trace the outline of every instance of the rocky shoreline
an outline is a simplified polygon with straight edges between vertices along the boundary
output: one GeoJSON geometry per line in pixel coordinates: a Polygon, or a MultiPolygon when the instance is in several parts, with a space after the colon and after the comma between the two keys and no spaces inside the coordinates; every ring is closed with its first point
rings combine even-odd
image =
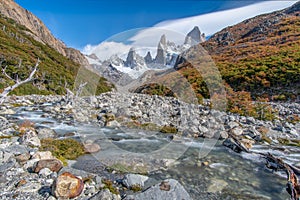
{"type": "Polygon", "coordinates": [[[70,124],[77,123],[96,124],[100,127],[109,127],[119,129],[125,127],[158,131],[165,133],[169,133],[168,136],[183,138],[188,137],[196,138],[201,137],[212,139],[225,139],[224,145],[236,149],[235,141],[231,140],[227,135],[235,135],[247,150],[257,143],[286,144],[299,145],[300,133],[300,124],[287,122],[287,118],[300,116],[300,105],[296,103],[290,104],[271,104],[279,111],[278,119],[272,122],[257,120],[251,117],[246,117],[209,109],[209,107],[198,105],[190,105],[173,98],[166,98],[158,96],[150,96],[138,94],[106,93],[96,97],[87,97],[74,100],[61,96],[40,96],[34,95],[18,97],[12,96],[0,107],[0,174],[0,199],[55,199],[55,197],[63,197],[83,199],[144,199],[173,197],[171,198],[192,199],[189,195],[177,181],[172,179],[161,181],[152,185],[144,184],[149,178],[139,175],[116,175],[115,182],[109,182],[99,175],[67,167],[49,152],[39,150],[43,138],[56,137],[52,130],[40,129],[34,126],[23,128],[10,116],[14,114],[17,108],[22,106],[26,109],[38,109],[38,105],[44,104],[43,109],[45,115],[70,124]],[[112,193],[115,186],[121,191],[123,187],[129,190],[146,190],[127,197],[112,193]],[[67,182],[73,190],[66,190],[62,187],[67,182]]]}

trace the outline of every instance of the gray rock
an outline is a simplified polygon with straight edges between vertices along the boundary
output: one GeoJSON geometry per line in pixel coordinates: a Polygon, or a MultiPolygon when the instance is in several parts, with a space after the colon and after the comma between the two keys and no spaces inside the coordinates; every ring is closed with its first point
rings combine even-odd
{"type": "Polygon", "coordinates": [[[0,163],[6,162],[14,155],[12,153],[3,151],[0,151],[0,163]]]}
{"type": "Polygon", "coordinates": [[[215,137],[215,132],[211,130],[209,131],[204,133],[203,136],[205,138],[209,138],[210,139],[215,137]]]}
{"type": "Polygon", "coordinates": [[[228,138],[223,141],[223,145],[231,149],[236,152],[240,152],[241,150],[234,140],[232,138],[228,138]]]}
{"type": "Polygon", "coordinates": [[[119,195],[115,195],[111,193],[108,189],[103,189],[105,190],[102,190],[90,198],[88,199],[91,200],[121,200],[121,197],[119,195]]]}
{"type": "Polygon", "coordinates": [[[11,159],[11,160],[7,162],[0,165],[0,173],[2,173],[9,170],[15,166],[16,162],[14,159],[11,159]]]}
{"type": "Polygon", "coordinates": [[[149,199],[158,200],[162,199],[183,200],[190,200],[192,199],[188,193],[181,184],[177,181],[173,179],[169,179],[162,182],[151,187],[145,191],[141,193],[136,194],[127,196],[125,199],[128,200],[134,199],[135,200],[145,200],[149,199]]]}
{"type": "Polygon", "coordinates": [[[25,154],[29,152],[29,149],[23,145],[14,145],[10,146],[6,148],[5,147],[5,151],[13,154],[16,156],[16,155],[25,154]]]}
{"type": "Polygon", "coordinates": [[[27,182],[27,183],[23,185],[17,189],[18,192],[31,193],[36,193],[40,190],[42,186],[41,183],[35,182],[27,182]]]}
{"type": "Polygon", "coordinates": [[[9,127],[9,122],[5,117],[1,116],[0,117],[0,130],[3,130],[9,127]]]}
{"type": "Polygon", "coordinates": [[[53,138],[57,137],[57,133],[53,130],[49,128],[41,128],[37,129],[37,131],[38,135],[37,135],[39,139],[49,138],[53,138]]]}
{"type": "Polygon", "coordinates": [[[39,174],[39,176],[44,178],[49,176],[52,172],[49,168],[44,168],[40,170],[38,174],[39,174]]]}
{"type": "Polygon", "coordinates": [[[207,190],[208,192],[213,193],[221,192],[228,184],[226,181],[218,179],[213,179],[212,181],[211,179],[211,184],[209,186],[207,190]]]}
{"type": "Polygon", "coordinates": [[[15,111],[11,109],[6,109],[4,110],[0,110],[0,115],[11,115],[15,114],[15,111]]]}
{"type": "Polygon", "coordinates": [[[94,153],[99,152],[101,148],[100,147],[97,143],[93,143],[93,141],[89,140],[86,141],[85,140],[83,144],[85,152],[88,153],[94,153]]]}
{"type": "Polygon", "coordinates": [[[31,130],[26,131],[19,140],[21,144],[23,144],[34,147],[40,147],[41,145],[40,139],[38,137],[35,131],[31,130]]]}
{"type": "Polygon", "coordinates": [[[96,176],[95,174],[87,172],[82,170],[76,169],[69,167],[63,167],[58,173],[58,175],[60,175],[64,173],[65,172],[69,172],[76,176],[81,177],[82,179],[94,177],[96,176]]]}
{"type": "Polygon", "coordinates": [[[206,133],[210,131],[205,127],[200,125],[198,128],[199,132],[202,133],[206,133]]]}
{"type": "Polygon", "coordinates": [[[106,126],[109,127],[120,127],[120,123],[115,120],[111,121],[110,121],[106,123],[106,126]]]}
{"type": "Polygon", "coordinates": [[[54,196],[50,196],[46,199],[49,200],[57,200],[54,196]]]}
{"type": "Polygon", "coordinates": [[[219,135],[220,137],[220,139],[224,139],[228,138],[228,133],[225,131],[220,131],[219,135]]]}
{"type": "Polygon", "coordinates": [[[243,129],[240,127],[235,127],[229,131],[236,136],[239,136],[243,134],[243,129]]]}
{"type": "Polygon", "coordinates": [[[239,127],[239,124],[237,122],[231,121],[227,124],[230,130],[231,129],[232,129],[236,127],[239,127]]]}
{"type": "Polygon", "coordinates": [[[247,117],[246,119],[246,123],[249,124],[255,124],[256,120],[255,122],[255,118],[251,117],[247,117]]]}
{"type": "Polygon", "coordinates": [[[149,177],[141,175],[135,174],[129,174],[125,175],[125,176],[123,180],[123,184],[128,188],[133,187],[131,186],[137,185],[143,187],[144,187],[144,183],[149,179],[149,177]]]}

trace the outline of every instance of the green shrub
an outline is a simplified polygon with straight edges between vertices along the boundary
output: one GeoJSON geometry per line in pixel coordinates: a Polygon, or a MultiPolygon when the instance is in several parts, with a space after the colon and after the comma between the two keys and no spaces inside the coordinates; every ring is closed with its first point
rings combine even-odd
{"type": "Polygon", "coordinates": [[[177,133],[178,131],[176,127],[172,126],[163,126],[160,131],[160,132],[165,133],[177,133]]]}
{"type": "Polygon", "coordinates": [[[102,180],[102,182],[105,186],[104,185],[104,189],[107,189],[112,193],[117,195],[120,194],[117,188],[115,187],[114,186],[112,181],[107,179],[103,179],[105,180],[102,180]]]}
{"type": "Polygon", "coordinates": [[[47,138],[41,140],[41,145],[40,150],[43,151],[48,151],[52,152],[53,156],[57,157],[59,159],[65,163],[67,159],[68,160],[74,160],[85,153],[83,145],[79,142],[73,139],[63,139],[61,140],[57,139],[47,138]]]}

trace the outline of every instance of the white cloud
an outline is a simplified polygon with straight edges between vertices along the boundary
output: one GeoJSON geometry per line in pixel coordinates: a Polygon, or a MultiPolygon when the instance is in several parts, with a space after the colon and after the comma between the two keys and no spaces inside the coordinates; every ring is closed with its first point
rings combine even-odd
{"type": "Polygon", "coordinates": [[[161,36],[165,34],[168,40],[176,43],[177,44],[182,44],[187,33],[192,30],[194,26],[199,26],[200,30],[208,36],[213,34],[228,26],[236,24],[246,19],[262,14],[271,12],[277,10],[283,9],[292,5],[298,1],[266,1],[239,8],[222,11],[196,16],[168,21],[164,21],[155,25],[154,27],[132,30],[130,31],[136,31],[136,34],[130,38],[127,37],[127,32],[123,32],[114,36],[116,38],[127,38],[127,40],[123,42],[109,42],[105,41],[97,45],[86,45],[82,52],[88,55],[95,53],[100,60],[105,60],[116,54],[124,60],[131,47],[135,47],[136,51],[143,57],[149,50],[154,57],[156,53],[156,48],[161,36]]]}
{"type": "Polygon", "coordinates": [[[178,32],[183,34],[187,34],[195,25],[199,26],[200,30],[207,35],[211,35],[224,28],[228,26],[236,24],[246,19],[262,14],[271,12],[277,10],[283,9],[292,5],[298,1],[267,1],[250,5],[248,6],[223,11],[215,12],[207,14],[191,17],[173,20],[168,21],[164,21],[155,25],[155,27],[158,27],[178,32]]]}
{"type": "Polygon", "coordinates": [[[133,41],[133,45],[135,46],[142,47],[152,47],[156,48],[160,39],[163,34],[165,34],[167,39],[170,41],[174,42],[177,44],[181,44],[183,41],[185,37],[185,35],[179,32],[164,28],[165,27],[150,27],[152,28],[147,28],[140,31],[134,36],[129,39],[131,41],[133,41]]]}
{"type": "Polygon", "coordinates": [[[95,46],[89,44],[85,46],[82,52],[87,55],[89,55],[93,53],[101,60],[105,60],[110,58],[112,55],[116,54],[121,55],[126,54],[126,56],[128,52],[131,47],[130,45],[126,45],[122,43],[114,42],[105,42],[107,41],[100,43],[99,45],[95,45],[95,46]]]}

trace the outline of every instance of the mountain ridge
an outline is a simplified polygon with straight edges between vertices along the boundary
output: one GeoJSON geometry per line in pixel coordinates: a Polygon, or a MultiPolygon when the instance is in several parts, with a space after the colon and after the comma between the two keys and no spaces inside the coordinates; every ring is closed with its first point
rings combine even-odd
{"type": "Polygon", "coordinates": [[[251,92],[253,96],[260,96],[264,94],[272,98],[285,95],[285,99],[295,99],[299,98],[300,90],[300,32],[300,23],[299,19],[300,9],[300,2],[298,2],[288,8],[270,13],[257,16],[243,21],[233,26],[227,27],[216,33],[205,42],[200,44],[206,49],[213,59],[218,67],[224,80],[236,91],[245,90],[251,92]]]}
{"type": "MultiPolygon", "coordinates": [[[[33,79],[32,82],[24,84],[15,89],[12,93],[18,95],[41,94],[45,95],[52,94],[65,94],[66,88],[71,89],[76,89],[76,78],[78,75],[78,71],[86,69],[89,79],[98,80],[98,85],[96,85],[96,93],[106,92],[111,90],[113,86],[101,77],[88,71],[85,67],[81,67],[80,64],[64,56],[51,46],[39,40],[34,33],[23,25],[20,24],[11,18],[7,17],[0,13],[0,64],[1,70],[5,69],[7,74],[13,79],[17,79],[24,80],[29,74],[36,62],[40,59],[40,63],[33,79]]],[[[2,73],[0,73],[0,92],[2,92],[4,88],[9,87],[15,83],[2,73]]]]}
{"type": "Polygon", "coordinates": [[[63,55],[78,63],[82,65],[87,65],[88,63],[85,57],[81,53],[81,52],[77,50],[72,48],[68,48],[63,42],[54,37],[50,31],[45,25],[42,21],[29,11],[25,9],[18,5],[15,1],[11,0],[0,0],[0,13],[9,18],[13,19],[13,20],[32,31],[26,33],[33,36],[35,40],[49,45],[63,55]]]}

